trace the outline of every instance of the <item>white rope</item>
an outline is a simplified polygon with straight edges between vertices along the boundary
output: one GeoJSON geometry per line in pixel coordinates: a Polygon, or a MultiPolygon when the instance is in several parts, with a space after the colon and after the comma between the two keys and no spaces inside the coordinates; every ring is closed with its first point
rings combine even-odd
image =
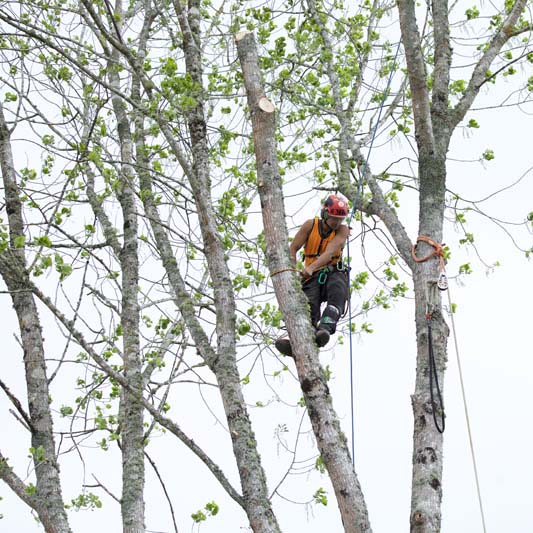
{"type": "Polygon", "coordinates": [[[475,479],[478,499],[481,517],[483,532],[487,533],[486,526],[479,480],[472,434],[467,404],[463,377],[456,332],[451,299],[450,290],[448,289],[449,314],[451,322],[457,362],[463,401],[465,415],[467,427],[475,479]]]}

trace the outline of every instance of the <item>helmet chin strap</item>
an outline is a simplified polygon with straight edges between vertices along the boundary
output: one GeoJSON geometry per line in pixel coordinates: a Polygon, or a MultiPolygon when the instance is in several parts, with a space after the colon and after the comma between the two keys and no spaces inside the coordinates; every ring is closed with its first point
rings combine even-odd
{"type": "Polygon", "coordinates": [[[323,225],[324,223],[325,228],[323,231],[324,236],[330,235],[331,233],[337,231],[332,227],[330,226],[328,222],[329,216],[327,213],[326,216],[322,221],[323,225]]]}

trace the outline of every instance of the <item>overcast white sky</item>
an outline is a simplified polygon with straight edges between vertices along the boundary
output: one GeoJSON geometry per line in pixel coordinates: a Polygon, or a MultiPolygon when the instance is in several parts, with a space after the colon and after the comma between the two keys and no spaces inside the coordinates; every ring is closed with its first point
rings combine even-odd
{"type": "MultiPolygon", "coordinates": [[[[503,264],[487,275],[471,250],[457,248],[453,225],[448,225],[445,240],[453,249],[449,272],[471,258],[474,274],[449,283],[453,302],[458,304],[455,318],[488,532],[530,533],[533,529],[532,493],[530,483],[533,473],[531,410],[533,403],[533,370],[531,333],[532,265],[511,244],[509,238],[488,220],[466,214],[480,251],[488,263],[499,261],[503,264]]],[[[407,530],[409,515],[412,423],[410,396],[414,389],[415,347],[412,301],[398,302],[391,310],[370,315],[376,333],[354,340],[356,415],[356,467],[367,501],[374,533],[393,533],[407,530]]],[[[480,198],[513,182],[533,165],[531,145],[531,106],[523,110],[509,109],[472,113],[482,126],[469,140],[457,132],[450,155],[458,159],[478,159],[486,148],[492,148],[497,158],[483,166],[478,163],[449,163],[449,187],[471,198],[480,198]]],[[[446,414],[443,520],[443,533],[482,532],[452,336],[450,337],[448,370],[444,387],[446,414]]],[[[165,457],[161,470],[172,492],[180,532],[197,530],[188,516],[214,499],[221,505],[220,515],[200,526],[203,533],[247,531],[246,519],[236,505],[230,503],[203,466],[171,436],[153,440],[151,446],[154,456],[165,457]]],[[[321,485],[330,493],[329,506],[295,506],[275,497],[274,506],[284,532],[305,530],[311,533],[342,531],[335,502],[326,478],[313,473],[291,477],[283,494],[303,502],[321,485]]],[[[176,392],[171,412],[202,446],[221,462],[234,482],[237,478],[227,439],[212,415],[192,406],[201,401],[196,388],[176,392]]],[[[295,408],[279,405],[270,410],[252,410],[256,433],[271,487],[277,482],[290,458],[280,450],[272,429],[286,418],[293,421],[299,416],[295,408]]],[[[322,360],[334,371],[331,386],[334,402],[346,434],[350,436],[349,363],[346,345],[323,351],[322,360]]],[[[485,206],[492,215],[521,222],[533,208],[533,172],[514,189],[495,197],[485,206]]],[[[21,397],[24,390],[20,352],[11,334],[17,329],[7,296],[3,296],[4,367],[1,376],[21,397]]],[[[11,533],[33,533],[41,530],[29,513],[4,485],[0,485],[1,532],[11,533]]],[[[26,468],[28,443],[9,414],[5,397],[0,394],[0,410],[2,418],[2,449],[22,476],[26,468]]],[[[118,505],[107,498],[103,510],[70,514],[72,527],[77,533],[120,530],[118,505]]],[[[92,472],[105,479],[108,471],[115,470],[109,489],[120,495],[120,457],[114,449],[106,454],[86,451],[86,483],[91,483],[92,472]]],[[[171,532],[168,511],[152,471],[148,466],[147,525],[149,530],[171,532]]],[[[62,466],[65,499],[76,496],[83,474],[73,453],[62,466]]],[[[411,239],[416,239],[416,209],[407,199],[402,210],[411,239]]],[[[295,381],[286,377],[277,388],[293,403],[298,393],[295,381]]],[[[313,441],[307,434],[300,439],[299,461],[313,456],[313,441]]],[[[251,403],[270,394],[262,384],[246,390],[251,403]]],[[[380,171],[379,158],[395,157],[376,151],[371,158],[372,169],[380,171]]],[[[533,235],[521,230],[520,241],[525,247],[533,245],[533,235]]],[[[353,250],[355,264],[362,269],[357,250],[353,250]]],[[[292,443],[296,435],[292,427],[286,441],[292,443]]],[[[300,222],[316,213],[302,212],[300,222]]],[[[54,398],[62,392],[53,390],[54,398]]]]}
{"type": "MultiPolygon", "coordinates": [[[[503,265],[487,276],[479,264],[474,263],[475,273],[462,280],[463,285],[450,281],[452,300],[457,303],[456,323],[488,531],[526,533],[533,530],[529,481],[533,473],[533,460],[529,452],[533,447],[530,411],[533,400],[533,378],[531,352],[531,264],[512,248],[508,238],[488,222],[480,219],[474,226],[477,244],[488,262],[500,261],[503,265]]],[[[375,533],[402,531],[408,526],[412,419],[410,404],[415,368],[414,320],[411,301],[403,301],[389,311],[370,315],[376,333],[355,340],[356,466],[366,497],[375,533]]],[[[445,385],[446,424],[445,443],[443,533],[482,532],[481,528],[455,355],[450,337],[449,365],[445,385]]],[[[508,110],[491,126],[464,145],[476,155],[490,145],[497,155],[484,172],[480,165],[455,165],[449,183],[479,198],[496,185],[510,184],[533,163],[527,134],[528,116],[513,113],[513,127],[506,126],[508,110]]],[[[222,505],[220,516],[202,525],[201,532],[238,531],[247,524],[241,512],[227,500],[202,466],[173,438],[154,441],[153,447],[165,457],[164,475],[175,498],[178,516],[187,516],[213,498],[222,505]]],[[[294,531],[304,525],[308,532],[341,531],[333,496],[330,490],[330,506],[293,506],[275,498],[275,507],[285,531],[294,531]]],[[[175,399],[173,413],[187,429],[234,474],[228,443],[210,439],[215,419],[195,411],[190,396],[175,399]]],[[[321,356],[333,369],[332,393],[347,436],[350,432],[347,348],[337,346],[321,356]]],[[[257,409],[253,413],[263,459],[272,484],[281,474],[288,458],[280,456],[272,432],[271,410],[266,421],[257,409]]],[[[0,492],[4,498],[0,505],[4,517],[0,529],[10,533],[39,531],[25,507],[2,485],[0,492]]],[[[529,176],[516,192],[511,191],[493,201],[493,214],[520,220],[531,208],[533,185],[529,176]]],[[[104,510],[71,514],[74,531],[91,532],[96,526],[108,531],[120,529],[118,505],[106,500],[104,510]]],[[[167,509],[148,467],[147,526],[153,531],[169,531],[167,509]]],[[[5,352],[4,377],[8,383],[18,380],[22,393],[20,353],[7,333],[10,349],[5,352]]],[[[106,456],[98,452],[86,474],[101,472],[113,467],[117,470],[111,489],[120,494],[119,455],[112,451],[107,456],[108,464],[102,463],[106,456]]],[[[326,477],[318,482],[302,473],[289,496],[305,502],[320,485],[328,488],[326,477]]],[[[10,457],[17,457],[18,472],[23,471],[28,444],[24,439],[16,445],[4,437],[3,446],[10,457]]],[[[80,472],[70,479],[68,462],[62,467],[66,495],[73,497],[80,481],[80,472]]],[[[4,331],[16,331],[11,313],[4,313],[4,331]]],[[[4,435],[14,435],[14,422],[8,416],[4,435]]],[[[450,226],[445,240],[451,244],[457,237],[450,226]]],[[[285,383],[295,398],[295,384],[288,379],[285,383]]],[[[7,404],[2,396],[1,407],[5,421],[7,404]]],[[[465,253],[453,248],[454,257],[465,253]]],[[[450,271],[461,261],[450,263],[450,271]]],[[[415,238],[415,226],[408,231],[415,238]]],[[[198,395],[193,388],[186,394],[198,395]]]]}

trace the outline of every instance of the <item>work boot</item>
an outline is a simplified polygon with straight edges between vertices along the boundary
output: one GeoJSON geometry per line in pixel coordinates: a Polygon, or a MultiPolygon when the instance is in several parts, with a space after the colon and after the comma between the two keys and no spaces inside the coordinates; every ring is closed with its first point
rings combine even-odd
{"type": "Polygon", "coordinates": [[[324,310],[320,319],[318,326],[318,331],[322,330],[326,330],[330,335],[336,332],[336,326],[341,314],[338,308],[334,305],[328,304],[324,310]]]}
{"type": "Polygon", "coordinates": [[[315,340],[318,347],[320,348],[324,346],[329,342],[330,338],[330,334],[327,330],[323,329],[318,329],[315,334],[315,340]]]}
{"type": "Polygon", "coordinates": [[[293,357],[292,346],[291,348],[290,340],[287,338],[280,338],[275,341],[275,346],[282,355],[293,357]]]}

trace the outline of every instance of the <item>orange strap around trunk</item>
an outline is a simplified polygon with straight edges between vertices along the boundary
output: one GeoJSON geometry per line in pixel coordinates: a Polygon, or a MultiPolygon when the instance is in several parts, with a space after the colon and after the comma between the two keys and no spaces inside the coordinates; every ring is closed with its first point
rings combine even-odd
{"type": "Polygon", "coordinates": [[[412,248],[412,257],[414,261],[418,263],[423,262],[435,256],[439,257],[440,266],[440,270],[443,271],[445,270],[444,257],[444,250],[443,245],[438,243],[432,239],[426,236],[418,236],[416,242],[412,248]],[[418,258],[416,255],[416,248],[418,242],[424,242],[432,246],[434,250],[426,256],[422,258],[418,258]]]}

